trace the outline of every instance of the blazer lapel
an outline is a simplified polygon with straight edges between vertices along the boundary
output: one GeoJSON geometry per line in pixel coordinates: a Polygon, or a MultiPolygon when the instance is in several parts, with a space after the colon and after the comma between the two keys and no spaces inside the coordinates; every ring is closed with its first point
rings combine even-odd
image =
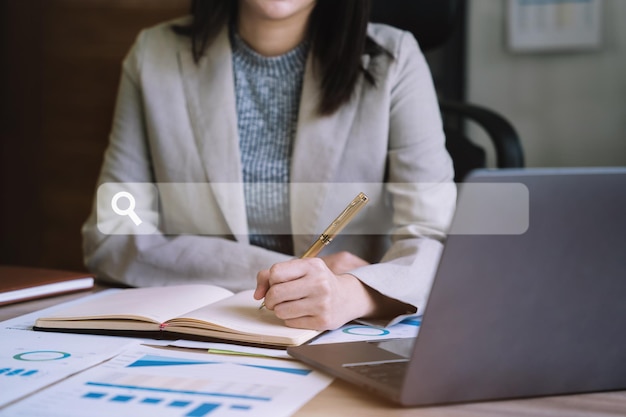
{"type": "Polygon", "coordinates": [[[309,56],[304,78],[299,112],[297,133],[293,150],[291,169],[291,195],[290,202],[295,254],[300,255],[311,243],[311,237],[319,235],[333,219],[320,218],[325,202],[327,198],[348,198],[346,205],[352,197],[328,195],[328,184],[334,180],[337,167],[340,163],[357,108],[355,104],[359,102],[363,79],[359,80],[351,101],[329,116],[320,116],[317,112],[320,95],[320,83],[313,68],[313,58],[309,56]]]}
{"type": "Polygon", "coordinates": [[[238,135],[235,97],[231,53],[227,27],[225,27],[207,50],[197,65],[190,50],[186,48],[179,51],[179,58],[182,76],[190,119],[197,146],[204,165],[207,181],[211,184],[213,192],[227,224],[237,240],[248,241],[248,233],[244,199],[238,135]]]}
{"type": "MultiPolygon", "coordinates": [[[[231,51],[227,26],[220,33],[199,63],[195,63],[191,51],[187,48],[179,50],[179,57],[186,98],[197,147],[204,163],[204,169],[226,222],[237,240],[248,241],[248,233],[239,146],[231,51]]],[[[301,253],[311,244],[311,235],[318,235],[332,219],[319,218],[327,198],[344,198],[345,196],[328,195],[328,183],[333,180],[352,126],[360,96],[363,80],[359,80],[351,101],[329,116],[321,116],[316,112],[320,96],[319,81],[313,69],[313,58],[309,56],[303,82],[297,130],[293,151],[291,169],[291,214],[296,256],[301,253]]]]}

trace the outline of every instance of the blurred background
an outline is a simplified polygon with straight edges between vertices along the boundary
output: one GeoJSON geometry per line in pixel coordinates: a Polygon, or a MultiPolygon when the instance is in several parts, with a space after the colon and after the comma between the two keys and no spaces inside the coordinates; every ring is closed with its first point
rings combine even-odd
{"type": "MultiPolygon", "coordinates": [[[[0,0],[0,264],[83,270],[80,229],[90,210],[97,176],[107,142],[122,60],[140,29],[185,14],[189,4],[188,0],[0,0]]],[[[589,45],[549,46],[549,38],[530,39],[536,44],[527,47],[519,46],[527,33],[511,33],[512,25],[521,18],[533,32],[533,24],[546,24],[539,8],[550,0],[468,0],[461,3],[461,19],[446,45],[427,53],[439,93],[445,98],[468,101],[495,110],[508,119],[518,132],[523,145],[526,167],[626,166],[626,0],[571,0],[572,5],[599,2],[598,20],[591,22],[599,34],[599,41],[589,45]],[[523,5],[537,15],[510,15],[515,5],[523,5]]],[[[477,142],[485,141],[477,127],[468,124],[467,130],[475,130],[477,142]]],[[[563,8],[557,19],[569,19],[571,10],[563,8]]],[[[568,7],[568,0],[554,1],[568,7]]]]}

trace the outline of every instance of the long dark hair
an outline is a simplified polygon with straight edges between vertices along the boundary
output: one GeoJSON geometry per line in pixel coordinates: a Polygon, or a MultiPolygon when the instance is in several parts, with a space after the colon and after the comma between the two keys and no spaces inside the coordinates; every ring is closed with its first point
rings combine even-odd
{"type": "MultiPolygon", "coordinates": [[[[373,73],[363,68],[361,59],[364,53],[373,56],[381,53],[382,49],[367,36],[367,24],[369,20],[371,0],[317,0],[310,19],[308,36],[312,42],[312,51],[315,62],[315,70],[320,72],[321,86],[322,93],[318,108],[319,113],[323,115],[331,114],[350,99],[361,74],[372,85],[376,85],[373,73]]],[[[175,33],[190,37],[194,59],[198,62],[207,48],[226,23],[236,18],[238,10],[238,0],[192,0],[191,9],[192,20],[187,26],[174,26],[175,33]]]]}

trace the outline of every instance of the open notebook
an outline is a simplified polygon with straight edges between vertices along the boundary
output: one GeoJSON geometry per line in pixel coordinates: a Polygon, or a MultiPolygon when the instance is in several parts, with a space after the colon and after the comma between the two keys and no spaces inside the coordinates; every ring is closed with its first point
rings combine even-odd
{"type": "Polygon", "coordinates": [[[38,318],[33,329],[38,330],[151,337],[170,339],[179,338],[188,338],[198,340],[207,340],[216,339],[280,347],[300,345],[318,335],[319,331],[305,329],[289,328],[268,309],[259,309],[259,301],[253,298],[253,289],[235,294],[220,287],[209,285],[180,285],[174,286],[125,289],[100,297],[88,303],[83,303],[60,310],[56,310],[53,315],[38,318]]]}

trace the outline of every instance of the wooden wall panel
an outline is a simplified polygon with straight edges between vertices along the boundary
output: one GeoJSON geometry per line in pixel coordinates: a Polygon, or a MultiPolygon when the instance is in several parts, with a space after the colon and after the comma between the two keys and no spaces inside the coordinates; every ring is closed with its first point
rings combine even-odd
{"type": "Polygon", "coordinates": [[[97,176],[107,142],[122,60],[140,29],[185,14],[188,8],[188,0],[2,0],[3,22],[26,22],[30,24],[13,24],[3,28],[3,63],[8,69],[2,73],[3,107],[13,106],[12,116],[2,118],[0,165],[2,205],[6,209],[0,209],[0,263],[76,269],[82,268],[80,227],[90,211],[97,176]],[[11,208],[12,196],[17,192],[25,202],[21,209],[11,208]]]}
{"type": "Polygon", "coordinates": [[[37,0],[2,0],[0,8],[0,44],[2,48],[0,52],[0,231],[0,262],[5,263],[28,264],[33,257],[37,262],[41,249],[41,222],[38,202],[40,139],[39,131],[41,110],[39,101],[41,89],[40,80],[41,16],[40,7],[41,3],[37,0]]]}

